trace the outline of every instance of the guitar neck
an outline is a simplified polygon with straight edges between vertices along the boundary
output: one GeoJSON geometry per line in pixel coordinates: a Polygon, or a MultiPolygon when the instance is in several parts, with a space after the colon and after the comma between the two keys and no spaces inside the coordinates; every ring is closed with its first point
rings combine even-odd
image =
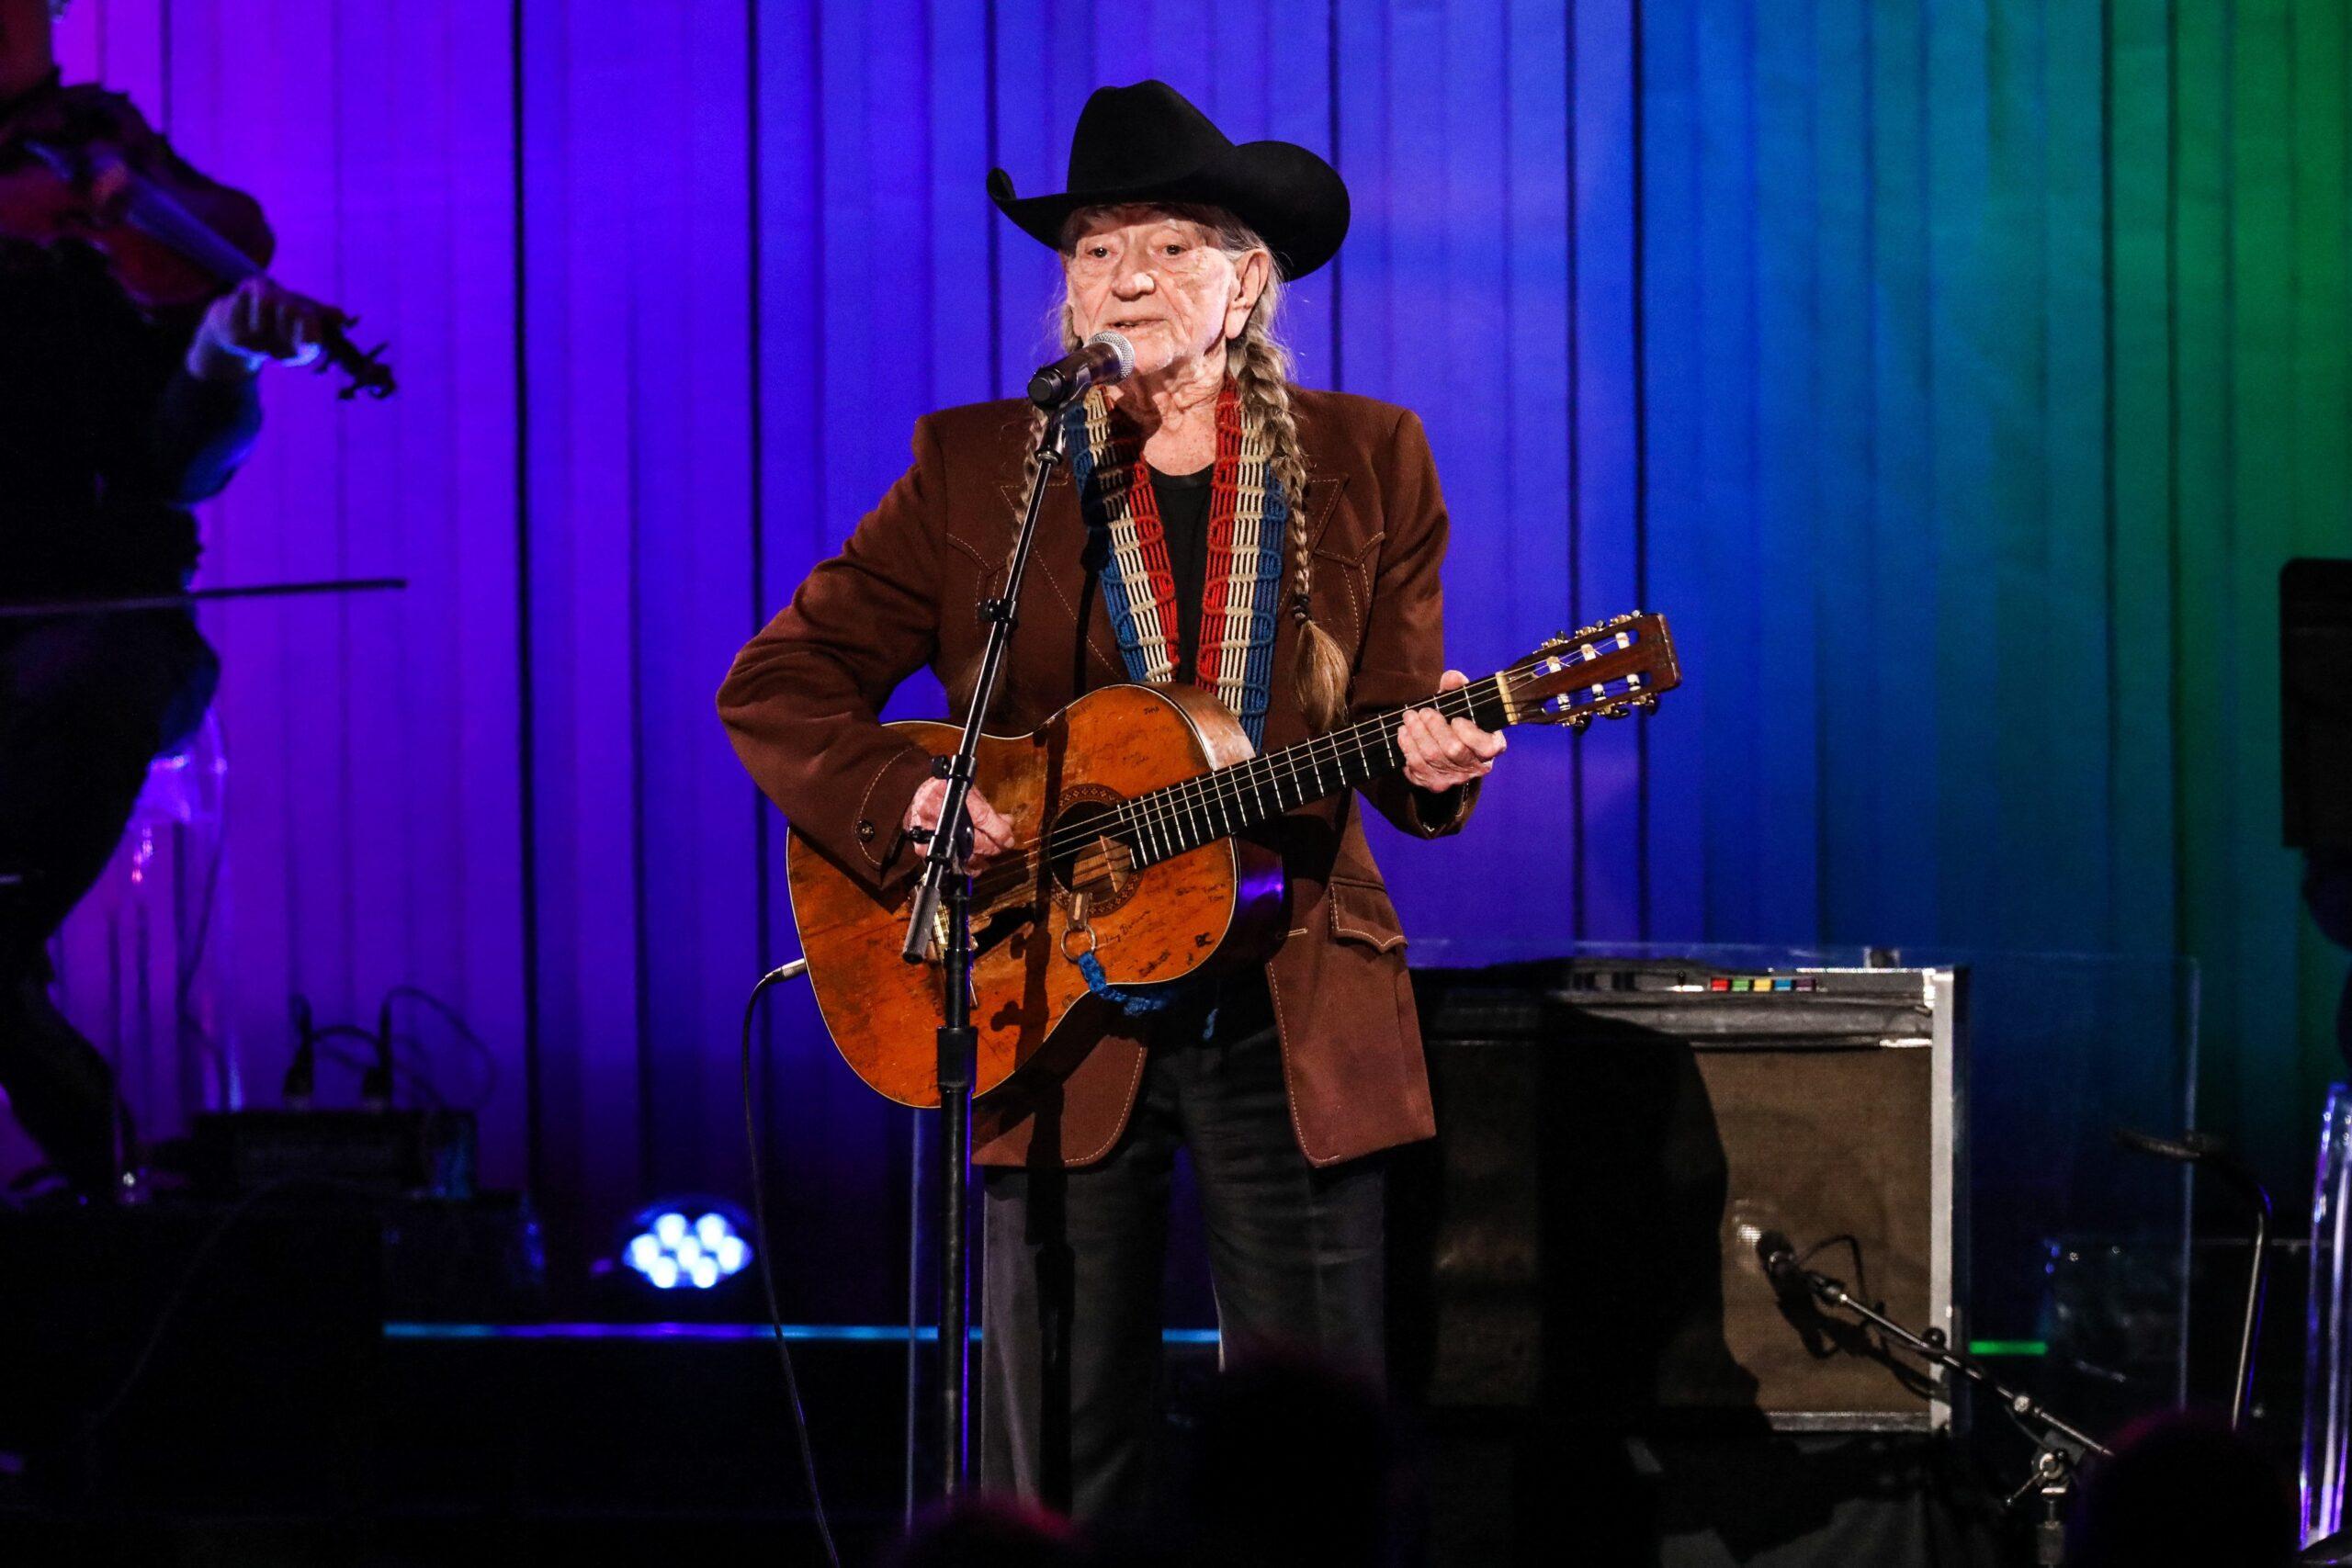
{"type": "MultiPolygon", "coordinates": [[[[1302,805],[1339,794],[1402,769],[1405,760],[1395,740],[1400,707],[1372,716],[1322,736],[1133,798],[1123,805],[1117,837],[1125,841],[1138,869],[1254,827],[1302,805]]],[[[1408,705],[1433,708],[1449,718],[1468,717],[1485,730],[1499,730],[1518,721],[1498,674],[1408,705]]]]}

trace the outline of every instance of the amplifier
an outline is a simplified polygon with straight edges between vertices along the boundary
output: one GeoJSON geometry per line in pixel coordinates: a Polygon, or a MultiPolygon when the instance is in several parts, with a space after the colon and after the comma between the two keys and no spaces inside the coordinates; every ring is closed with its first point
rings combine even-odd
{"type": "Polygon", "coordinates": [[[198,1114],[188,1146],[188,1170],[199,1195],[224,1200],[282,1185],[315,1199],[335,1193],[377,1197],[425,1193],[446,1198],[469,1198],[475,1190],[477,1133],[472,1112],[455,1110],[247,1110],[198,1114]]]}
{"type": "Polygon", "coordinates": [[[1950,969],[1722,970],[1693,963],[1579,959],[1415,973],[1440,1116],[1437,1142],[1400,1155],[1391,1187],[1393,1344],[1399,1390],[1436,1409],[1539,1409],[1567,1419],[1652,1430],[1759,1423],[1788,1430],[1906,1431],[1944,1427],[1951,1412],[1939,1382],[1837,1318],[1776,1294],[1757,1254],[1760,1235],[1781,1232],[1816,1269],[1844,1280],[1904,1324],[1961,1338],[1964,1171],[1962,974],[1950,969]]]}
{"type": "Polygon", "coordinates": [[[2285,563],[2280,578],[2281,769],[2285,843],[2291,847],[2352,851],[2352,794],[2342,782],[2352,770],[2352,560],[2298,558],[2285,563]]]}

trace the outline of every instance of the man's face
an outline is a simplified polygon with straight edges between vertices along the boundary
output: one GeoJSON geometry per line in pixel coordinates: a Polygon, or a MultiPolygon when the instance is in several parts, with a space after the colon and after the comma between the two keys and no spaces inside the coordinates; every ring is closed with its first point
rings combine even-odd
{"type": "Polygon", "coordinates": [[[1107,329],[1127,337],[1136,351],[1137,375],[1150,376],[1221,351],[1225,342],[1247,319],[1244,274],[1197,223],[1148,208],[1122,208],[1101,214],[1083,226],[1064,263],[1071,327],[1080,340],[1107,329]]]}

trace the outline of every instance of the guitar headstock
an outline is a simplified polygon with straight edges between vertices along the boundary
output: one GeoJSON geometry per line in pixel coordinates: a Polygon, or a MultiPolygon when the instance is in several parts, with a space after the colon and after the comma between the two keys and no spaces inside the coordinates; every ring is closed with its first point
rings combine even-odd
{"type": "Polygon", "coordinates": [[[1545,640],[1534,652],[1498,674],[1510,723],[1562,724],[1580,729],[1596,717],[1620,717],[1632,711],[1655,709],[1658,694],[1679,684],[1679,664],[1663,615],[1637,612],[1545,640]]]}

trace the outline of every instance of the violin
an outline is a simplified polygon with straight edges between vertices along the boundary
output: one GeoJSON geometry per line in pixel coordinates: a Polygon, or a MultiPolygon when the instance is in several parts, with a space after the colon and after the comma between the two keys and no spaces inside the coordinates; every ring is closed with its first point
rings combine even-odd
{"type": "MultiPolygon", "coordinates": [[[[200,305],[266,271],[275,250],[275,238],[254,197],[204,176],[178,157],[127,97],[91,85],[51,85],[14,106],[0,122],[0,236],[45,247],[72,240],[96,251],[133,303],[150,314],[200,305]]],[[[348,378],[339,396],[387,398],[397,386],[381,345],[362,352],[345,333],[357,319],[328,306],[305,329],[322,352],[321,369],[333,366],[348,378]]]]}

